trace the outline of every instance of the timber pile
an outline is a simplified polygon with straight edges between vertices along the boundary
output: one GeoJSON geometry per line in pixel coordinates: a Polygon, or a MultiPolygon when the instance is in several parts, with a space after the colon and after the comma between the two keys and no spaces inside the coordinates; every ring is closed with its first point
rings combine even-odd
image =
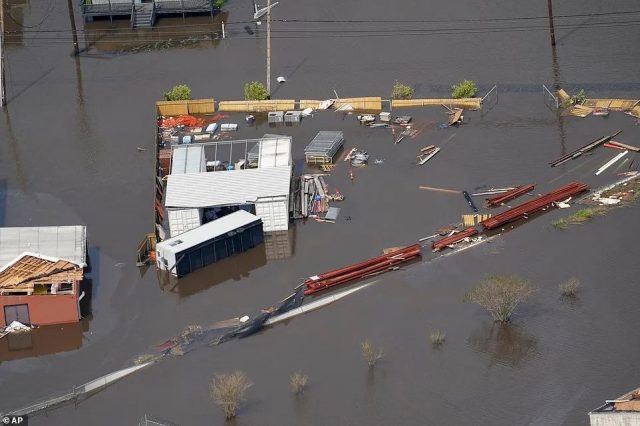
{"type": "Polygon", "coordinates": [[[368,276],[394,269],[400,264],[417,258],[421,256],[421,245],[416,244],[386,253],[381,256],[339,269],[314,276],[309,278],[304,281],[305,289],[303,294],[308,295],[339,285],[368,276]]]}
{"type": "Polygon", "coordinates": [[[486,198],[487,205],[491,207],[499,206],[505,203],[521,196],[533,190],[535,186],[532,183],[527,185],[522,185],[515,188],[502,194],[492,197],[486,198]]]}
{"type": "Polygon", "coordinates": [[[481,225],[487,230],[495,229],[500,226],[527,216],[538,211],[542,210],[556,202],[564,200],[578,193],[588,190],[590,188],[585,183],[573,182],[540,197],[517,206],[481,222],[481,225]]]}
{"type": "Polygon", "coordinates": [[[437,251],[441,250],[449,246],[459,242],[467,238],[478,234],[477,228],[473,227],[468,227],[462,231],[436,241],[432,245],[432,250],[437,251]]]}
{"type": "Polygon", "coordinates": [[[301,177],[301,185],[300,189],[301,197],[301,214],[304,218],[326,212],[328,209],[328,203],[329,199],[328,186],[324,179],[324,175],[315,174],[313,175],[305,175],[301,177]]]}

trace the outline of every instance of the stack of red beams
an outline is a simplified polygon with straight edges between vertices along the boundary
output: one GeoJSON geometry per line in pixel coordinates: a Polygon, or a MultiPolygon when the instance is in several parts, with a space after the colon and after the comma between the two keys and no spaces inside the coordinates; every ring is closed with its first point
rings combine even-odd
{"type": "Polygon", "coordinates": [[[490,230],[498,227],[502,225],[519,219],[525,216],[541,210],[555,202],[564,200],[578,193],[585,191],[589,189],[588,184],[573,182],[547,194],[508,210],[481,222],[481,224],[485,229],[490,230]]]}
{"type": "Polygon", "coordinates": [[[309,278],[304,283],[306,287],[304,294],[309,295],[328,288],[342,284],[393,268],[394,266],[411,260],[421,256],[421,246],[418,244],[414,244],[366,261],[309,278]]]}
{"type": "Polygon", "coordinates": [[[492,197],[486,199],[488,206],[499,206],[520,196],[526,193],[531,192],[534,188],[533,183],[528,185],[522,185],[515,188],[505,193],[492,197]]]}
{"type": "Polygon", "coordinates": [[[462,231],[436,241],[432,244],[432,248],[435,252],[443,249],[450,245],[457,243],[465,238],[470,237],[479,233],[475,227],[468,227],[462,231]]]}

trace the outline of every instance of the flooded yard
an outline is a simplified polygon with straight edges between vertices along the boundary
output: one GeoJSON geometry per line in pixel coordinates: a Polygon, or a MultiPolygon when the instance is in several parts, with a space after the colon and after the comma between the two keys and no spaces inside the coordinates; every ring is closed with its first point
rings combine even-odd
{"type": "MultiPolygon", "coordinates": [[[[637,152],[621,170],[612,167],[597,177],[594,172],[619,151],[603,148],[552,169],[547,163],[602,136],[623,130],[616,140],[638,146],[638,120],[617,111],[606,117],[562,117],[545,105],[540,85],[558,85],[573,93],[584,88],[590,97],[640,99],[637,4],[625,0],[605,7],[598,1],[555,5],[557,50],[550,49],[546,4],[446,4],[413,1],[398,5],[358,2],[283,3],[273,10],[272,80],[282,74],[288,82],[274,87],[273,98],[322,99],[339,96],[387,96],[395,79],[415,86],[415,97],[447,97],[452,84],[468,77],[478,82],[481,96],[497,83],[500,92],[496,106],[466,113],[460,127],[443,127],[447,117],[442,106],[393,111],[412,116],[417,135],[395,144],[390,130],[361,126],[354,115],[320,110],[297,126],[246,125],[243,114],[229,118],[240,125],[233,138],[257,138],[268,132],[293,136],[294,174],[319,172],[304,165],[304,148],[320,130],[343,130],[346,151],[355,146],[370,153],[369,165],[352,169],[341,160],[326,178],[329,188],[345,195],[336,223],[296,221],[278,241],[279,252],[263,245],[189,275],[175,286],[150,268],[135,267],[135,250],[140,239],[153,229],[155,101],[174,84],[186,82],[194,98],[241,99],[244,82],[265,79],[265,29],[250,22],[253,6],[230,1],[224,10],[229,39],[217,40],[219,17],[186,18],[181,30],[182,18],[169,18],[144,35],[119,21],[86,23],[80,47],[91,46],[78,58],[72,57],[67,9],[57,5],[44,20],[47,1],[31,0],[27,5],[12,1],[4,5],[16,20],[6,41],[8,105],[0,122],[0,226],[86,225],[88,230],[87,317],[75,325],[37,331],[32,340],[0,347],[0,412],[18,408],[129,365],[137,357],[194,323],[203,325],[256,312],[285,298],[304,278],[379,255],[384,248],[409,245],[472,212],[461,193],[430,191],[419,186],[474,192],[489,188],[534,183],[536,196],[576,180],[596,188],[619,179],[617,174],[640,166],[637,152]],[[422,167],[415,163],[419,148],[433,143],[442,150],[422,167]],[[202,31],[212,37],[204,42],[179,44],[202,31]],[[105,34],[109,29],[127,34],[124,41],[105,34]]],[[[235,424],[366,424],[513,425],[586,424],[588,411],[637,386],[640,339],[634,327],[640,295],[637,286],[638,205],[633,204],[561,231],[551,224],[581,207],[548,211],[520,223],[488,242],[451,256],[432,255],[428,244],[421,260],[375,278],[375,284],[334,304],[249,337],[162,360],[84,401],[29,418],[32,425],[135,424],[145,413],[180,425],[223,424],[223,416],[208,394],[212,375],[242,369],[254,383],[235,424]],[[482,308],[462,302],[466,291],[489,274],[517,274],[540,288],[531,302],[518,308],[510,326],[499,327],[482,308]],[[367,338],[384,349],[385,358],[371,371],[360,354],[360,342],[367,338]],[[573,276],[583,284],[576,301],[562,299],[557,285],[573,276]],[[295,370],[309,375],[309,387],[300,398],[291,394],[288,380],[295,370]],[[434,350],[428,337],[435,329],[446,332],[446,343],[434,350]]],[[[76,9],[79,30],[84,26],[76,9]]]]}

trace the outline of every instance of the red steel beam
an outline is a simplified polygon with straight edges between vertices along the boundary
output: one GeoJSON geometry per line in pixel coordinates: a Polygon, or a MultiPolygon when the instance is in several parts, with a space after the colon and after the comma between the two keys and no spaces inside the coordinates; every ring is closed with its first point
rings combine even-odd
{"type": "Polygon", "coordinates": [[[549,193],[530,201],[524,203],[485,220],[480,223],[486,230],[494,229],[502,225],[519,219],[525,216],[541,210],[555,202],[563,200],[576,194],[585,191],[589,189],[588,184],[573,182],[549,193]]]}
{"type": "Polygon", "coordinates": [[[462,231],[436,241],[432,244],[432,248],[435,252],[443,249],[450,245],[458,242],[466,238],[477,234],[478,232],[475,227],[468,227],[462,231]]]}
{"type": "Polygon", "coordinates": [[[307,295],[315,293],[319,291],[373,274],[387,270],[398,264],[403,263],[421,256],[421,247],[418,243],[404,248],[364,262],[324,274],[321,274],[316,277],[325,277],[320,279],[307,279],[305,282],[306,288],[303,294],[307,295]],[[344,271],[341,273],[336,273],[339,271],[344,271]]]}
{"type": "Polygon", "coordinates": [[[489,206],[498,206],[521,196],[533,190],[535,186],[531,184],[519,186],[505,193],[492,197],[486,198],[487,204],[489,206]]]}

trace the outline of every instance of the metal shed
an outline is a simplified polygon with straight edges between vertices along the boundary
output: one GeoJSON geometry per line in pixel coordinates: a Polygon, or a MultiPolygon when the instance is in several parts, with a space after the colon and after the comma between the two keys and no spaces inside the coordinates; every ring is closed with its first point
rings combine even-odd
{"type": "Polygon", "coordinates": [[[339,131],[320,131],[305,149],[305,159],[308,164],[329,164],[333,162],[333,158],[336,153],[342,146],[344,142],[343,132],[339,131]]]}
{"type": "Polygon", "coordinates": [[[268,123],[282,123],[284,120],[284,113],[280,111],[276,111],[272,112],[268,112],[268,123]]]}
{"type": "Polygon", "coordinates": [[[160,270],[164,270],[180,277],[228,257],[248,250],[262,243],[264,239],[261,218],[239,209],[235,212],[184,233],[177,237],[166,240],[156,245],[157,255],[157,265],[160,270]]]}
{"type": "Polygon", "coordinates": [[[302,113],[301,111],[287,111],[284,116],[284,121],[288,123],[298,123],[301,121],[302,113]]]}

